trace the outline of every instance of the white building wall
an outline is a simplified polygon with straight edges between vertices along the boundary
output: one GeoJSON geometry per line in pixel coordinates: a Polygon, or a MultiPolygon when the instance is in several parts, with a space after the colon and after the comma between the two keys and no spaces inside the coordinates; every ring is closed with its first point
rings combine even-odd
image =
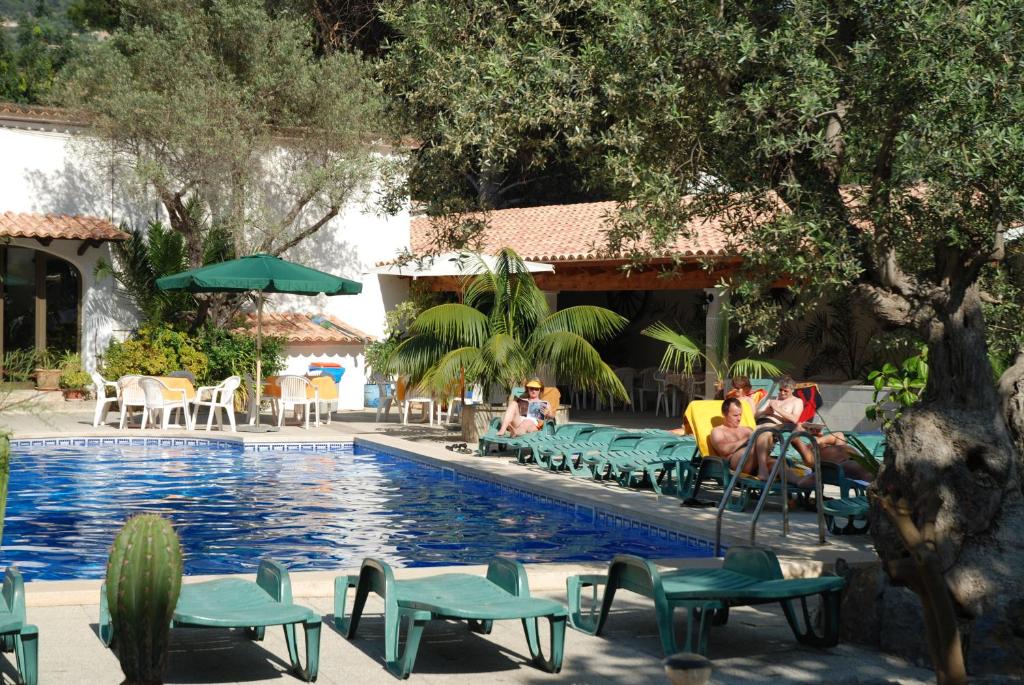
{"type": "Polygon", "coordinates": [[[316,362],[325,362],[339,364],[346,370],[339,384],[339,409],[361,409],[363,405],[363,396],[365,380],[365,367],[362,345],[324,345],[290,345],[285,349],[286,365],[282,373],[301,375],[306,373],[310,364],[316,362]]]}
{"type": "MultiPolygon", "coordinates": [[[[133,184],[124,183],[111,169],[98,170],[86,158],[83,130],[0,120],[0,211],[93,215],[138,226],[154,219],[164,219],[163,207],[153,198],[144,196],[133,184]]],[[[268,297],[268,311],[295,311],[309,313],[327,313],[371,335],[380,337],[385,325],[384,311],[409,296],[405,280],[378,276],[372,271],[377,262],[393,259],[399,250],[409,247],[410,233],[408,212],[391,217],[379,214],[372,208],[373,189],[365,200],[351,204],[314,236],[287,252],[284,257],[364,284],[361,295],[316,298],[276,295],[268,297]]],[[[83,286],[82,354],[90,368],[111,337],[123,334],[137,324],[137,314],[126,299],[115,296],[115,283],[110,279],[97,283],[92,275],[98,258],[110,259],[108,246],[88,250],[80,257],[75,254],[80,242],[55,240],[46,248],[31,240],[11,243],[51,252],[73,263],[81,271],[83,286]]],[[[348,383],[359,386],[358,406],[362,406],[362,364],[353,361],[348,383]]],[[[356,403],[355,390],[351,389],[351,402],[356,403]]],[[[343,356],[356,357],[346,351],[343,356]]]]}

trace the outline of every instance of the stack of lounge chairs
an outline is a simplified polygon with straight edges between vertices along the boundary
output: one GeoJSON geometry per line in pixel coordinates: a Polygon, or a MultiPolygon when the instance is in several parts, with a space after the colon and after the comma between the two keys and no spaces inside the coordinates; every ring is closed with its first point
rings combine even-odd
{"type": "MultiPolygon", "coordinates": [[[[675,495],[687,503],[696,501],[702,487],[713,481],[723,488],[734,477],[737,482],[725,506],[731,511],[743,511],[765,491],[766,483],[752,474],[732,472],[727,461],[713,454],[709,445],[710,432],[721,422],[721,402],[717,400],[694,400],[687,406],[685,417],[694,435],[682,436],[656,429],[636,431],[584,423],[570,423],[556,426],[552,420],[546,423],[541,431],[518,437],[499,435],[500,419],[494,419],[480,440],[477,454],[481,456],[513,456],[519,464],[532,464],[554,472],[564,472],[572,476],[614,482],[628,488],[649,488],[660,495],[675,495]]],[[[822,463],[822,483],[839,487],[840,498],[825,500],[824,509],[828,529],[835,533],[861,533],[866,531],[868,506],[863,483],[848,478],[840,466],[822,463]]],[[[880,436],[855,436],[877,455],[884,449],[884,439],[880,436]]],[[[741,424],[755,431],[757,427],[750,406],[743,402],[741,424]]],[[[790,484],[789,490],[808,502],[812,496],[814,488],[798,489],[790,484]]],[[[768,490],[773,494],[781,493],[781,484],[775,481],[768,490]]],[[[791,448],[787,458],[797,462],[799,455],[791,448]]]]}

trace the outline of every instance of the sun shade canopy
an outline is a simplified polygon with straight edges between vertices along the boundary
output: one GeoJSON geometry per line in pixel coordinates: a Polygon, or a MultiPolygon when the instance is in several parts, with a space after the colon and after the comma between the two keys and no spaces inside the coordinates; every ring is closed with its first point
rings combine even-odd
{"type": "Polygon", "coordinates": [[[316,295],[322,293],[328,295],[359,294],[362,289],[362,284],[265,254],[258,254],[210,265],[158,279],[157,286],[162,290],[179,290],[191,292],[236,292],[259,291],[265,293],[275,293],[316,295]]]}

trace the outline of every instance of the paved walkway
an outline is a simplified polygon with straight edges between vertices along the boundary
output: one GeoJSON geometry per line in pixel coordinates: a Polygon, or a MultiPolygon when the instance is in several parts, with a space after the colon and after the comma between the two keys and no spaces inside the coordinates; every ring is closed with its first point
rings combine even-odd
{"type": "MultiPolygon", "coordinates": [[[[428,628],[412,678],[422,683],[665,683],[651,604],[629,593],[620,593],[605,634],[600,639],[569,630],[565,666],[560,675],[545,674],[529,665],[519,622],[498,623],[492,636],[478,636],[457,623],[441,623],[428,628]]],[[[776,607],[736,609],[727,626],[712,629],[711,654],[715,667],[712,683],[829,683],[933,682],[934,675],[889,656],[847,645],[824,651],[798,646],[776,607]]],[[[430,459],[447,460],[451,467],[484,469],[496,479],[529,482],[534,489],[557,491],[562,497],[588,497],[601,506],[617,507],[705,535],[713,534],[713,516],[705,510],[681,509],[676,501],[508,464],[506,460],[465,457],[444,450],[444,443],[459,440],[453,429],[374,423],[372,412],[347,412],[329,426],[310,431],[289,426],[269,439],[284,440],[361,438],[416,452],[430,459]]],[[[30,620],[41,627],[41,683],[109,684],[120,681],[117,661],[96,637],[98,581],[77,581],[66,583],[30,583],[27,589],[30,620]]],[[[298,683],[286,674],[285,649],[279,630],[269,631],[265,643],[250,643],[240,634],[203,630],[178,630],[173,638],[167,683],[298,683]]],[[[348,642],[324,622],[320,683],[395,683],[383,667],[381,604],[372,598],[359,640],[348,642]]],[[[872,554],[867,540],[835,541],[823,549],[814,544],[813,517],[801,511],[794,516],[794,533],[784,540],[777,532],[781,527],[777,512],[771,514],[757,540],[776,549],[787,559],[787,573],[816,573],[833,558],[868,559],[872,554]]],[[[0,414],[0,425],[14,429],[16,437],[120,435],[116,428],[91,428],[91,404],[77,411],[41,411],[0,414]]],[[[296,597],[328,616],[332,610],[330,572],[294,573],[296,597]]],[[[531,584],[536,593],[564,600],[564,576],[571,572],[594,571],[593,566],[560,564],[530,567],[531,584]]],[[[748,533],[744,520],[729,524],[728,541],[742,541],[748,533]]],[[[647,418],[621,415],[634,425],[658,425],[647,418]]],[[[432,573],[438,569],[403,569],[398,576],[432,573]]],[[[1,667],[7,678],[13,675],[8,662],[1,667]]],[[[168,435],[157,431],[145,431],[149,435],[168,435]]]]}

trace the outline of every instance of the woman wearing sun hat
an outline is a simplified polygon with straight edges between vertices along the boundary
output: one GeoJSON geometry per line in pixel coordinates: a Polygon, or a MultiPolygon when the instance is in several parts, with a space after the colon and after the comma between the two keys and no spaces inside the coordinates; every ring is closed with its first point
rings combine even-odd
{"type": "Polygon", "coordinates": [[[523,395],[510,401],[502,420],[498,434],[503,435],[507,430],[514,437],[537,431],[543,426],[545,419],[554,416],[555,408],[540,400],[544,387],[543,383],[538,378],[534,378],[525,383],[525,390],[523,395]]]}

